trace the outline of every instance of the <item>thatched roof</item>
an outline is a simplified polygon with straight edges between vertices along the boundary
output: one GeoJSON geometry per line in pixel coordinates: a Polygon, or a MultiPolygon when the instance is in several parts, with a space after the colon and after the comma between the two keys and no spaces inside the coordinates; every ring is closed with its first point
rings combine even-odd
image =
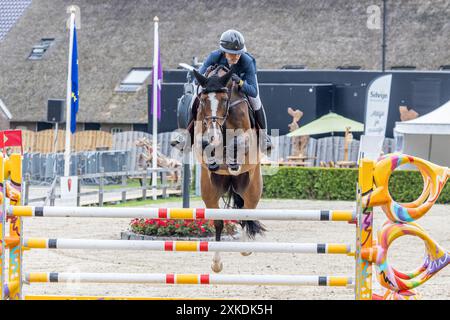
{"type": "MultiPolygon", "coordinates": [[[[114,90],[132,67],[151,67],[153,51],[153,17],[157,15],[160,20],[161,53],[164,68],[176,68],[179,62],[190,62],[193,56],[198,56],[201,60],[216,47],[220,33],[229,28],[239,29],[245,36],[248,50],[257,58],[258,68],[279,68],[286,64],[305,64],[310,68],[334,69],[339,65],[361,65],[365,69],[380,69],[381,29],[373,30],[367,28],[367,8],[374,4],[382,6],[382,0],[316,0],[257,0],[217,1],[197,0],[184,1],[170,0],[34,0],[0,44],[1,98],[12,112],[16,121],[44,121],[46,114],[46,103],[49,98],[65,98],[68,34],[65,24],[67,18],[66,7],[73,3],[81,8],[81,28],[78,32],[80,79],[80,109],[78,122],[143,123],[147,122],[147,97],[145,88],[137,93],[117,94],[114,90]],[[33,45],[48,37],[56,40],[40,61],[27,61],[33,45]]],[[[450,1],[405,0],[401,1],[388,1],[387,65],[415,65],[419,69],[436,69],[443,64],[450,64],[450,20],[450,1]]]]}

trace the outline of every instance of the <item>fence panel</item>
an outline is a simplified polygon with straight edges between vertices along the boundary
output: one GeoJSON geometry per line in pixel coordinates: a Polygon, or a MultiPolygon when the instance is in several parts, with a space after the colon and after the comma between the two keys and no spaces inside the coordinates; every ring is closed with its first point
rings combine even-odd
{"type": "MultiPolygon", "coordinates": [[[[102,166],[106,172],[121,172],[124,167],[129,171],[138,171],[137,160],[139,154],[145,150],[141,147],[136,147],[135,142],[140,138],[145,137],[151,141],[151,135],[143,132],[124,132],[112,136],[112,147],[118,150],[98,151],[87,151],[72,153],[71,158],[70,175],[78,175],[79,169],[82,174],[99,173],[102,166]]],[[[53,180],[56,175],[64,176],[64,156],[63,152],[55,153],[24,153],[23,172],[28,173],[33,181],[48,182],[53,180]]],[[[314,166],[319,166],[321,161],[327,163],[331,161],[336,162],[344,159],[344,137],[336,136],[318,139],[310,138],[306,149],[306,155],[311,158],[316,158],[312,162],[314,166]]],[[[292,149],[291,138],[286,136],[273,137],[273,142],[278,149],[273,152],[270,160],[275,161],[288,158],[292,149]]],[[[170,157],[181,161],[182,153],[170,146],[170,141],[174,133],[168,132],[159,135],[160,149],[163,154],[170,157]]],[[[352,140],[349,146],[349,161],[357,161],[359,149],[359,140],[352,140]]],[[[393,151],[395,146],[395,140],[387,138],[383,144],[383,153],[389,153],[393,151]]],[[[43,137],[49,135],[49,131],[41,136],[43,137]]],[[[45,149],[46,145],[41,144],[40,148],[45,149]]]]}

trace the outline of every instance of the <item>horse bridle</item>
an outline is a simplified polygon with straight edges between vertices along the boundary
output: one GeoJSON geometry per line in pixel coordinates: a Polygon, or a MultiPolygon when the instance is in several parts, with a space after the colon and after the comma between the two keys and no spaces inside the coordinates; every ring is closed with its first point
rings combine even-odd
{"type": "MultiPolygon", "coordinates": [[[[225,115],[223,116],[205,116],[203,120],[203,125],[208,126],[208,122],[210,121],[214,124],[215,122],[219,126],[222,131],[225,124],[229,114],[230,104],[230,100],[231,100],[228,96],[226,103],[225,115]]],[[[217,92],[221,92],[228,93],[228,88],[223,88],[219,91],[215,91],[217,92]]],[[[201,109],[204,105],[204,102],[200,100],[200,105],[201,109]]]]}
{"type": "MultiPolygon", "coordinates": [[[[229,110],[236,105],[247,100],[244,98],[239,99],[230,104],[231,100],[230,97],[227,98],[225,115],[223,117],[217,116],[205,116],[203,120],[203,125],[208,128],[208,121],[211,120],[213,124],[214,123],[218,123],[217,124],[222,132],[223,134],[225,129],[224,127],[229,114],[229,110]],[[222,124],[218,121],[216,120],[222,120],[222,124]]],[[[214,69],[211,70],[208,74],[208,76],[210,72],[214,72],[215,76],[222,68],[226,73],[230,70],[225,66],[220,65],[214,69]]],[[[224,87],[219,90],[214,92],[228,93],[229,91],[227,87],[224,87]]],[[[232,84],[230,92],[234,92],[233,91],[235,84],[233,81],[232,84]]],[[[200,107],[204,106],[202,101],[200,101],[200,102],[200,107]]],[[[204,93],[204,89],[203,88],[202,93],[204,93]]],[[[197,89],[198,91],[198,86],[197,89]]]]}

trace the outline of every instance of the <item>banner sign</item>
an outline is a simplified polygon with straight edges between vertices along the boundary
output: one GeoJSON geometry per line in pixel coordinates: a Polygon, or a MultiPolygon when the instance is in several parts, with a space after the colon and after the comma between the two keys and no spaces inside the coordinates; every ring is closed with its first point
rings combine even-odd
{"type": "Polygon", "coordinates": [[[365,135],[376,136],[385,136],[391,91],[391,87],[392,75],[390,74],[378,77],[371,82],[368,87],[366,100],[365,119],[365,135]]]}

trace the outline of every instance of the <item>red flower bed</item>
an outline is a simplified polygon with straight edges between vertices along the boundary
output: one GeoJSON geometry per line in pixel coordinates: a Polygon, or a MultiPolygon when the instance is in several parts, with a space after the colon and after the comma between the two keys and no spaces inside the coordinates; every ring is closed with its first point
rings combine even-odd
{"type": "MultiPolygon", "coordinates": [[[[213,220],[176,220],[154,219],[141,219],[137,218],[132,220],[130,224],[132,233],[153,236],[159,236],[200,237],[207,237],[215,235],[215,230],[213,220]]],[[[236,225],[237,221],[229,220],[225,220],[224,225],[223,234],[230,235],[234,235],[236,232],[236,225]]]]}

